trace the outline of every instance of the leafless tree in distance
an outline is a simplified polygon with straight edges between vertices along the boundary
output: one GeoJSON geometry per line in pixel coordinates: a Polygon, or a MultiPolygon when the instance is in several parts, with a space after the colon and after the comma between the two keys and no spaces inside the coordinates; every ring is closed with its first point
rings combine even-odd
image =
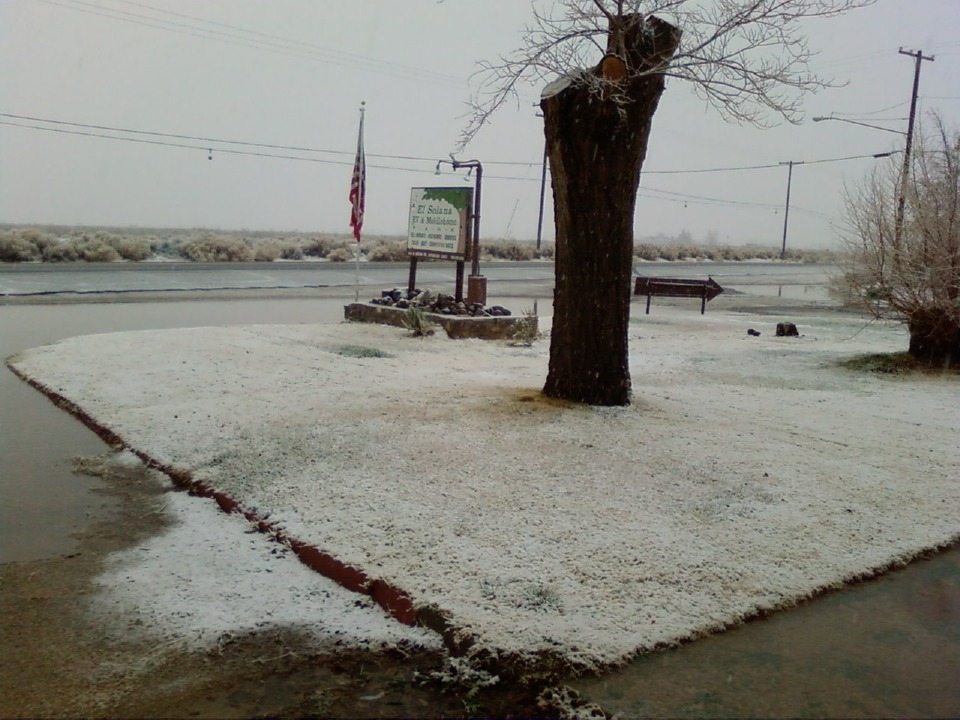
{"type": "Polygon", "coordinates": [[[910,328],[909,353],[922,361],[950,364],[960,359],[960,131],[950,131],[938,117],[933,117],[933,130],[920,133],[912,157],[905,187],[899,159],[875,168],[861,185],[847,189],[845,196],[845,224],[841,239],[845,252],[841,260],[842,271],[832,289],[847,303],[862,307],[877,318],[892,318],[903,322],[910,328]],[[897,231],[897,209],[902,190],[905,203],[902,227],[897,231]]]}
{"type": "Polygon", "coordinates": [[[870,0],[532,0],[533,19],[520,49],[496,62],[481,64],[472,117],[461,139],[461,150],[497,109],[515,97],[521,84],[546,82],[541,99],[554,202],[556,249],[556,283],[549,369],[544,391],[547,396],[599,405],[622,405],[630,402],[630,377],[627,345],[635,199],[653,118],[668,78],[691,82],[695,91],[731,121],[758,124],[800,120],[802,95],[831,83],[809,71],[810,52],[800,23],[805,19],[830,17],[874,2],[870,0]]]}

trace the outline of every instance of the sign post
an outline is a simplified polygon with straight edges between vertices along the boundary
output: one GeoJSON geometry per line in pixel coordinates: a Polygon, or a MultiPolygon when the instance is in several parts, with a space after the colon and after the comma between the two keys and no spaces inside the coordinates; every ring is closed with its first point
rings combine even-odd
{"type": "Polygon", "coordinates": [[[668,297],[693,297],[701,299],[701,315],[705,312],[706,303],[722,293],[724,289],[711,277],[706,280],[654,277],[642,276],[637,275],[635,282],[634,295],[646,295],[646,314],[650,313],[651,298],[655,296],[668,297]]]}
{"type": "Polygon", "coordinates": [[[407,251],[411,261],[408,289],[411,293],[415,289],[417,260],[422,257],[456,260],[457,264],[457,284],[455,296],[458,302],[464,298],[462,289],[465,258],[469,255],[470,245],[469,241],[471,212],[473,205],[473,189],[461,187],[433,187],[429,188],[412,188],[411,193],[408,228],[407,251]]]}

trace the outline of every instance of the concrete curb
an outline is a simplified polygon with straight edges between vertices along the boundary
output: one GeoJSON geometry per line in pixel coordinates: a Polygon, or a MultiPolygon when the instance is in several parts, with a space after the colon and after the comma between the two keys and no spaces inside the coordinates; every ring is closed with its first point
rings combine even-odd
{"type": "MultiPolygon", "coordinates": [[[[518,316],[478,317],[445,315],[425,312],[424,315],[432,322],[444,328],[450,338],[455,339],[472,338],[498,340],[515,338],[526,333],[529,321],[534,323],[533,333],[538,332],[538,321],[537,317],[518,316]]],[[[347,321],[384,324],[403,327],[406,310],[391,307],[361,303],[352,303],[344,306],[344,316],[347,321]]]]}

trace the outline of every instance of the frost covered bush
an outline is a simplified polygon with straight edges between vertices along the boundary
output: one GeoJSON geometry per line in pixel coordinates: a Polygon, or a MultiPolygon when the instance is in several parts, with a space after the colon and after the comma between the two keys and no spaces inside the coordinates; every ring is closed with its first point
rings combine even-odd
{"type": "Polygon", "coordinates": [[[554,243],[542,243],[539,252],[539,258],[546,260],[551,260],[555,258],[555,254],[556,248],[554,243]]]}
{"type": "Polygon", "coordinates": [[[80,256],[76,245],[71,240],[60,240],[46,246],[42,252],[42,258],[44,262],[74,262],[79,260],[80,256]]]}
{"type": "Polygon", "coordinates": [[[960,129],[950,129],[939,116],[933,116],[933,126],[918,136],[918,147],[907,167],[901,168],[897,158],[876,166],[858,187],[848,188],[845,197],[846,213],[841,239],[845,252],[840,261],[841,274],[832,287],[838,298],[865,311],[877,319],[896,319],[909,329],[909,354],[918,360],[948,367],[960,361],[960,129]]]}
{"type": "Polygon", "coordinates": [[[117,251],[121,258],[125,260],[139,262],[151,257],[152,251],[149,242],[143,239],[118,236],[112,236],[106,239],[106,242],[117,251]]]}
{"type": "Polygon", "coordinates": [[[327,259],[332,262],[343,262],[352,261],[354,258],[354,253],[350,248],[344,247],[338,247],[327,254],[327,259]]]}
{"type": "Polygon", "coordinates": [[[287,260],[299,260],[303,259],[304,255],[303,251],[300,245],[296,243],[286,243],[280,247],[280,258],[287,260]]]}
{"type": "Polygon", "coordinates": [[[492,242],[482,242],[480,248],[481,255],[497,259],[516,261],[525,261],[534,259],[536,255],[535,243],[503,240],[492,242]]]}
{"type": "Polygon", "coordinates": [[[39,259],[41,255],[39,248],[35,244],[24,238],[14,231],[7,231],[0,234],[0,261],[12,263],[15,262],[27,262],[39,259]]]}
{"type": "MultiPolygon", "coordinates": [[[[634,248],[634,257],[644,261],[698,261],[735,262],[753,260],[776,261],[780,259],[781,249],[773,247],[737,246],[718,246],[714,245],[700,246],[676,243],[637,243],[634,248]]],[[[835,259],[835,254],[827,250],[788,249],[785,257],[786,261],[812,263],[832,263],[835,259]]]]}
{"type": "Polygon", "coordinates": [[[100,237],[89,238],[85,237],[75,245],[80,259],[86,262],[113,262],[121,260],[121,255],[115,248],[104,239],[100,237]]]}
{"type": "Polygon", "coordinates": [[[274,261],[281,256],[281,248],[278,242],[274,241],[264,241],[255,243],[253,248],[254,258],[255,261],[261,261],[270,262],[274,261]]]}
{"type": "Polygon", "coordinates": [[[306,241],[302,246],[302,251],[304,255],[312,257],[325,258],[334,249],[344,246],[346,241],[341,239],[332,238],[327,236],[320,236],[306,241]]]}
{"type": "Polygon", "coordinates": [[[517,323],[516,328],[511,340],[511,344],[518,346],[529,347],[542,336],[539,331],[539,322],[536,310],[532,309],[524,311],[522,319],[517,323]]]}
{"type": "Polygon", "coordinates": [[[197,238],[192,238],[181,246],[180,251],[183,257],[195,262],[210,262],[253,261],[254,253],[248,245],[239,239],[220,235],[206,234],[197,238]]]}
{"type": "Polygon", "coordinates": [[[366,251],[367,259],[372,262],[399,262],[406,261],[408,258],[406,243],[400,240],[380,239],[371,244],[366,251]]]}

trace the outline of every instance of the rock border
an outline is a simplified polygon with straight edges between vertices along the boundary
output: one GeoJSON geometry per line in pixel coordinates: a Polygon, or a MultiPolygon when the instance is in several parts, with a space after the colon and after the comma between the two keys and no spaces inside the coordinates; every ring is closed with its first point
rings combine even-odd
{"type": "MultiPolygon", "coordinates": [[[[451,339],[464,339],[469,338],[499,340],[510,340],[521,336],[538,332],[538,319],[534,316],[502,316],[480,317],[448,315],[424,312],[424,316],[432,322],[442,327],[451,339]],[[531,322],[535,323],[533,330],[528,330],[531,322]]],[[[346,321],[383,324],[405,328],[404,320],[407,310],[365,303],[352,303],[344,306],[344,316],[346,321]]]]}

